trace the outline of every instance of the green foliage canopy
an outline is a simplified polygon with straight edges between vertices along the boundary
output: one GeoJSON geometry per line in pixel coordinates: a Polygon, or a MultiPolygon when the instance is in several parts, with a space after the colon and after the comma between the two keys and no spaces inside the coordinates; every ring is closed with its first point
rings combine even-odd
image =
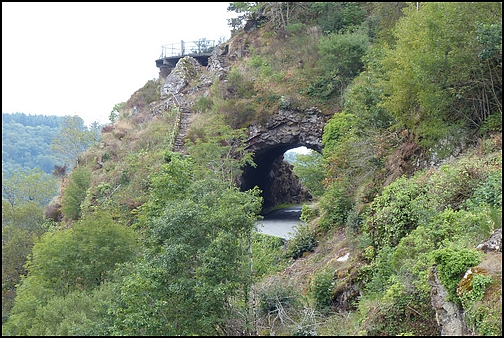
{"type": "Polygon", "coordinates": [[[306,186],[314,197],[318,197],[322,195],[324,191],[324,187],[322,182],[325,177],[325,170],[323,166],[324,162],[321,154],[315,151],[311,151],[307,154],[303,154],[297,153],[295,156],[295,161],[293,164],[293,170],[296,175],[301,179],[302,184],[306,186]]]}
{"type": "Polygon", "coordinates": [[[441,139],[463,133],[454,133],[461,128],[468,130],[479,128],[490,115],[502,112],[502,97],[494,88],[502,88],[502,62],[487,62],[487,56],[483,57],[487,50],[495,59],[502,55],[502,43],[499,51],[483,37],[494,36],[481,30],[482,26],[497,25],[502,22],[502,3],[481,2],[477,3],[443,2],[445,3],[424,3],[418,12],[412,5],[406,10],[406,14],[398,23],[395,33],[397,40],[395,47],[389,48],[382,64],[385,70],[384,81],[384,107],[393,114],[403,126],[415,132],[420,138],[421,144],[428,147],[441,139]]]}
{"type": "Polygon", "coordinates": [[[50,148],[50,144],[52,140],[58,133],[60,128],[59,124],[63,119],[62,117],[50,116],[30,116],[2,113],[2,173],[11,172],[18,168],[29,170],[37,167],[49,174],[53,168],[57,160],[50,148]]]}
{"type": "Polygon", "coordinates": [[[81,213],[81,205],[84,200],[86,193],[91,181],[91,171],[84,167],[79,167],[74,169],[68,179],[68,185],[65,190],[62,200],[62,210],[65,216],[69,219],[76,220],[80,217],[81,213]]]}
{"type": "Polygon", "coordinates": [[[51,199],[57,194],[57,183],[54,177],[37,168],[34,168],[28,171],[26,170],[15,170],[10,173],[2,173],[2,198],[9,202],[12,208],[30,201],[40,206],[44,206],[48,204],[51,199]]]}
{"type": "Polygon", "coordinates": [[[55,151],[56,155],[63,163],[73,167],[76,163],[79,157],[87,148],[98,140],[97,132],[93,130],[90,130],[84,125],[84,121],[79,116],[76,115],[72,116],[65,116],[65,119],[57,136],[51,141],[51,149],[55,151]]]}

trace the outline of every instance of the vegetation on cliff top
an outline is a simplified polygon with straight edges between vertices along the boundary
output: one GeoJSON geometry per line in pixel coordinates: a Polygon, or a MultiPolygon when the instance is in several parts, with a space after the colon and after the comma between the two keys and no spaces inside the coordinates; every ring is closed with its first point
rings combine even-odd
{"type": "MultiPolygon", "coordinates": [[[[245,30],[232,21],[234,33],[229,43],[244,54],[232,63],[225,79],[214,81],[206,97],[194,97],[194,114],[187,140],[187,156],[171,151],[179,110],[168,108],[151,113],[160,83],[153,80],[112,111],[113,124],[102,129],[101,143],[82,154],[77,167],[62,182],[61,195],[48,206],[47,216],[25,224],[21,215],[3,212],[2,247],[3,265],[3,335],[280,335],[439,335],[440,327],[430,300],[429,272],[434,265],[451,301],[464,309],[469,330],[479,335],[502,335],[502,270],[489,263],[494,257],[474,248],[502,225],[502,3],[295,3],[230,3],[230,9],[249,19],[245,30]],[[289,243],[253,231],[262,203],[259,190],[239,191],[233,179],[252,158],[244,152],[243,128],[253,121],[264,122],[279,109],[318,106],[330,117],[322,137],[324,148],[322,157],[301,157],[296,171],[320,196],[313,207],[304,206],[298,233],[289,243]],[[478,266],[476,276],[464,285],[459,284],[467,269],[478,266]],[[32,243],[22,239],[28,234],[35,236],[32,243]]],[[[13,207],[3,199],[2,211],[13,207]]]]}

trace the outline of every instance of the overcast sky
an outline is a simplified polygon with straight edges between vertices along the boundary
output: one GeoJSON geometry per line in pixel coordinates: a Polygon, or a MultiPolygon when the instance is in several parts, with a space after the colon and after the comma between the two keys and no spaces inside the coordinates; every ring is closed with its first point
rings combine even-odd
{"type": "Polygon", "coordinates": [[[103,124],[109,122],[108,117],[115,104],[126,101],[149,80],[157,78],[159,70],[154,63],[161,53],[161,45],[185,41],[194,41],[204,38],[217,41],[222,37],[229,40],[231,28],[227,25],[227,19],[235,17],[236,13],[226,11],[230,2],[117,2],[68,2],[64,3],[46,2],[2,2],[2,113],[20,112],[33,115],[80,115],[87,125],[95,121],[103,124]]]}

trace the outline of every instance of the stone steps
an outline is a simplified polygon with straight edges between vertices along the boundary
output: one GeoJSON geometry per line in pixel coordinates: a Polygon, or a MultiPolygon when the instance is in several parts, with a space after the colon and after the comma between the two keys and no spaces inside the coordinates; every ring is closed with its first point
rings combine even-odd
{"type": "Polygon", "coordinates": [[[184,139],[186,138],[190,124],[191,111],[181,111],[180,116],[178,131],[178,132],[175,138],[173,146],[173,151],[178,152],[185,154],[186,152],[184,139]]]}

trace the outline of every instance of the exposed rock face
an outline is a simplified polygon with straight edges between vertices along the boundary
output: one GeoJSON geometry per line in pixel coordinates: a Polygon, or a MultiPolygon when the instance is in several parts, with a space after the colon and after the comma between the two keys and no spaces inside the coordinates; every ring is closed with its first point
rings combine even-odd
{"type": "Polygon", "coordinates": [[[264,125],[255,124],[249,127],[249,136],[247,149],[256,153],[264,152],[264,150],[273,147],[294,145],[297,146],[305,146],[319,152],[322,152],[322,137],[323,129],[329,117],[325,115],[317,108],[313,107],[304,111],[294,110],[280,110],[264,125]]]}
{"type": "MultiPolygon", "coordinates": [[[[441,328],[441,335],[452,336],[464,336],[473,335],[467,326],[464,320],[464,312],[461,306],[453,302],[446,300],[448,294],[438,277],[436,266],[431,268],[429,276],[429,283],[432,287],[431,292],[431,303],[436,312],[436,319],[441,328]]],[[[492,273],[502,274],[501,255],[502,227],[493,233],[490,238],[477,246],[478,249],[488,254],[486,258],[476,267],[471,267],[466,273],[459,284],[459,290],[462,285],[467,284],[475,273],[481,273],[485,275],[492,273]],[[492,255],[497,255],[497,259],[492,255]]]]}
{"type": "Polygon", "coordinates": [[[187,56],[180,59],[175,67],[171,73],[167,76],[164,84],[161,89],[161,99],[166,99],[171,96],[175,96],[180,94],[184,88],[188,85],[190,80],[195,78],[198,74],[201,67],[197,60],[189,56],[187,56]]]}
{"type": "Polygon", "coordinates": [[[227,72],[227,68],[229,67],[229,49],[230,49],[228,44],[223,44],[225,45],[220,45],[215,47],[212,54],[209,58],[207,68],[209,72],[213,74],[217,77],[222,80],[225,76],[227,72]]]}
{"type": "MultiPolygon", "coordinates": [[[[300,203],[311,200],[312,196],[307,190],[303,188],[297,176],[293,174],[291,165],[283,161],[283,153],[290,149],[303,146],[322,152],[322,135],[323,129],[329,117],[325,115],[318,109],[314,107],[303,111],[292,106],[287,98],[282,98],[281,104],[282,108],[263,125],[257,123],[249,127],[249,136],[246,150],[254,153],[254,158],[257,168],[247,167],[238,182],[242,190],[248,190],[257,185],[263,191],[264,203],[264,208],[269,208],[279,204],[288,203],[300,203]]],[[[178,124],[179,128],[174,144],[174,151],[185,153],[184,139],[190,127],[193,102],[187,98],[193,94],[204,96],[209,95],[209,87],[218,79],[225,81],[227,72],[232,62],[247,52],[230,44],[223,44],[215,48],[208,60],[205,73],[204,67],[199,64],[197,60],[189,56],[181,58],[166,79],[161,89],[161,101],[151,106],[151,111],[154,115],[178,106],[180,112],[178,124]]]]}
{"type": "Polygon", "coordinates": [[[297,176],[292,171],[293,166],[287,162],[283,160],[283,156],[280,156],[272,163],[270,171],[265,183],[265,188],[262,195],[267,203],[264,207],[266,208],[277,205],[287,203],[294,203],[299,204],[303,202],[312,200],[312,196],[307,189],[302,186],[297,176]]]}
{"type": "Polygon", "coordinates": [[[493,233],[490,238],[477,246],[477,248],[485,253],[499,251],[497,252],[502,252],[502,228],[500,228],[493,233]]]}
{"type": "Polygon", "coordinates": [[[436,267],[432,267],[429,276],[429,283],[432,287],[431,292],[431,302],[433,307],[436,312],[436,318],[437,322],[441,327],[441,336],[465,336],[470,335],[469,331],[463,319],[463,310],[461,306],[453,302],[447,300],[448,292],[442,284],[438,276],[436,267]]]}
{"type": "Polygon", "coordinates": [[[254,152],[254,160],[257,165],[256,168],[246,167],[239,183],[243,191],[258,186],[263,192],[264,208],[270,208],[283,203],[300,203],[311,199],[311,195],[304,192],[297,193],[300,183],[293,184],[291,179],[298,179],[292,173],[288,174],[291,170],[287,167],[282,167],[283,176],[275,174],[276,168],[282,168],[279,164],[283,159],[283,152],[296,147],[305,146],[316,151],[322,152],[322,131],[329,117],[316,108],[311,108],[304,111],[293,109],[280,110],[263,125],[257,124],[249,126],[249,137],[247,141],[247,151],[254,152]],[[281,190],[282,186],[289,187],[287,191],[281,190]]]}

